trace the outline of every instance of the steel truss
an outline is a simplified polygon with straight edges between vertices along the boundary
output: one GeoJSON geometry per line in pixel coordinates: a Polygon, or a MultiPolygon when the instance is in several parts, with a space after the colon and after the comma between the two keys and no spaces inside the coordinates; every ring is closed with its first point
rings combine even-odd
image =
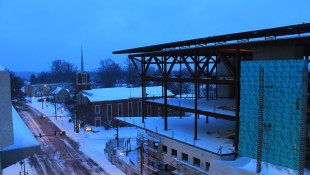
{"type": "MultiPolygon", "coordinates": [[[[129,55],[129,59],[131,60],[138,72],[142,81],[142,98],[143,114],[142,121],[143,123],[146,115],[145,111],[147,103],[153,103],[147,101],[147,96],[145,90],[146,82],[152,81],[155,82],[161,82],[163,87],[163,94],[164,104],[160,104],[163,110],[164,124],[164,129],[168,131],[168,109],[175,109],[186,112],[191,112],[195,114],[194,129],[194,140],[198,139],[197,124],[199,115],[203,115],[220,118],[228,120],[238,121],[239,117],[237,111],[235,117],[229,117],[223,114],[213,113],[198,110],[198,99],[201,98],[199,94],[199,85],[205,85],[207,87],[211,84],[223,84],[235,86],[235,89],[239,89],[238,78],[236,78],[237,73],[239,71],[238,66],[236,70],[236,63],[239,63],[239,49],[234,49],[234,54],[231,49],[229,50],[220,50],[215,48],[209,52],[205,52],[205,54],[195,53],[186,55],[181,52],[175,52],[172,54],[156,55],[129,55]],[[167,84],[170,82],[179,82],[179,92],[182,92],[182,83],[193,83],[195,92],[194,103],[194,109],[170,106],[167,102],[167,84]],[[224,76],[217,76],[217,68],[220,63],[222,63],[228,73],[224,76]],[[148,71],[151,66],[155,66],[158,70],[158,74],[150,74],[148,71]]],[[[238,104],[236,102],[236,109],[239,109],[239,101],[238,104]]],[[[207,95],[206,99],[209,99],[208,94],[208,88],[207,88],[207,95]]],[[[247,50],[246,54],[252,51],[247,50]]],[[[236,130],[236,135],[238,135],[238,130],[236,130]]],[[[237,94],[240,90],[236,90],[237,94]]],[[[238,144],[238,141],[234,142],[238,144]]]]}

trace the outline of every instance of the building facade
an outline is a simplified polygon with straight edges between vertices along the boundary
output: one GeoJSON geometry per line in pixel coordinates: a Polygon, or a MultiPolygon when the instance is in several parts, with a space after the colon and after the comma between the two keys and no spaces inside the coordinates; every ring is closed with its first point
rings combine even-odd
{"type": "Polygon", "coordinates": [[[54,96],[54,101],[58,103],[62,103],[70,101],[71,99],[70,91],[67,89],[59,87],[57,87],[52,93],[54,96]]]}
{"type": "MultiPolygon", "coordinates": [[[[0,103],[0,111],[1,115],[0,116],[0,130],[1,128],[0,137],[0,150],[3,148],[8,146],[14,143],[13,130],[12,114],[11,101],[10,80],[10,76],[8,72],[6,72],[0,65],[0,86],[1,84],[0,93],[1,98],[0,103]]],[[[1,168],[1,162],[0,164],[0,170],[1,168]]],[[[1,156],[0,158],[0,163],[1,161],[1,156]]]]}
{"type": "MultiPolygon", "coordinates": [[[[78,118],[84,123],[90,124],[96,126],[107,126],[113,125],[113,121],[115,117],[127,117],[142,116],[142,107],[143,109],[141,93],[142,89],[141,87],[134,88],[118,87],[113,88],[105,88],[88,90],[84,90],[79,93],[77,97],[77,102],[78,118]]],[[[146,114],[146,116],[158,116],[162,115],[163,111],[159,105],[148,104],[144,106],[146,114]]],[[[155,86],[153,87],[146,87],[146,91],[149,91],[149,99],[157,99],[162,97],[162,86],[155,86]]],[[[181,115],[173,110],[169,110],[168,113],[170,115],[181,115]]],[[[175,97],[169,90],[168,94],[170,98],[175,97]]],[[[184,113],[181,114],[184,115],[184,113]]]]}
{"type": "Polygon", "coordinates": [[[41,84],[29,85],[25,85],[25,94],[30,97],[36,97],[47,96],[51,96],[53,95],[53,91],[58,87],[60,87],[70,90],[68,91],[72,91],[73,87],[73,84],[71,83],[50,83],[48,84],[41,84]]]}

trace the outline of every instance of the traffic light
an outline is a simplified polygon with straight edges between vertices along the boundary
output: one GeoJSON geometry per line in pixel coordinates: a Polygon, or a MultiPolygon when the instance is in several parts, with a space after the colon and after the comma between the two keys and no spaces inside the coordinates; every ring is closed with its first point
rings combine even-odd
{"type": "Polygon", "coordinates": [[[64,131],[60,131],[59,134],[61,136],[65,135],[67,133],[64,131]]]}
{"type": "Polygon", "coordinates": [[[54,136],[56,136],[56,131],[54,131],[54,136]]]}
{"type": "Polygon", "coordinates": [[[40,132],[39,135],[40,139],[42,136],[40,132]]]}

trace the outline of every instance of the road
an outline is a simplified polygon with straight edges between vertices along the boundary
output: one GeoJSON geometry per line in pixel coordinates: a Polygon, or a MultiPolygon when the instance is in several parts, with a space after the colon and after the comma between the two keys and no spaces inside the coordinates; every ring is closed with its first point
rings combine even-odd
{"type": "Polygon", "coordinates": [[[74,141],[70,138],[66,136],[59,136],[60,129],[48,118],[41,118],[42,113],[35,109],[30,106],[19,106],[16,108],[21,117],[34,135],[37,136],[41,133],[42,137],[37,137],[37,139],[41,146],[41,151],[28,159],[29,164],[34,168],[37,174],[60,175],[62,174],[67,175],[98,175],[103,175],[107,174],[100,166],[91,159],[84,154],[83,152],[79,151],[79,144],[74,141]],[[58,133],[54,136],[55,131],[58,133]]]}

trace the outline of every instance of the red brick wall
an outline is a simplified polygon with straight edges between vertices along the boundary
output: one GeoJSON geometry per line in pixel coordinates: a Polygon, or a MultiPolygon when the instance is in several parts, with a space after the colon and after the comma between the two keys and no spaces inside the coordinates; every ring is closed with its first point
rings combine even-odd
{"type": "MultiPolygon", "coordinates": [[[[112,104],[112,121],[113,123],[113,118],[117,117],[121,117],[122,116],[118,116],[118,104],[121,103],[123,104],[123,117],[131,117],[129,116],[128,115],[128,102],[132,102],[133,108],[132,110],[133,114],[132,116],[135,117],[139,116],[138,113],[138,102],[142,100],[140,99],[127,99],[123,100],[106,101],[102,102],[91,102],[89,105],[88,113],[87,115],[89,124],[94,125],[95,125],[95,118],[97,117],[101,117],[101,125],[104,125],[105,122],[107,122],[107,106],[108,104],[112,104]],[[96,104],[100,106],[100,113],[96,114],[95,113],[95,108],[96,104]]],[[[147,116],[161,116],[162,112],[161,108],[158,108],[158,106],[154,104],[145,104],[151,106],[151,109],[147,116]]],[[[179,111],[168,110],[168,115],[179,115],[179,111]]],[[[147,106],[146,108],[146,114],[147,112],[147,106]]]]}

